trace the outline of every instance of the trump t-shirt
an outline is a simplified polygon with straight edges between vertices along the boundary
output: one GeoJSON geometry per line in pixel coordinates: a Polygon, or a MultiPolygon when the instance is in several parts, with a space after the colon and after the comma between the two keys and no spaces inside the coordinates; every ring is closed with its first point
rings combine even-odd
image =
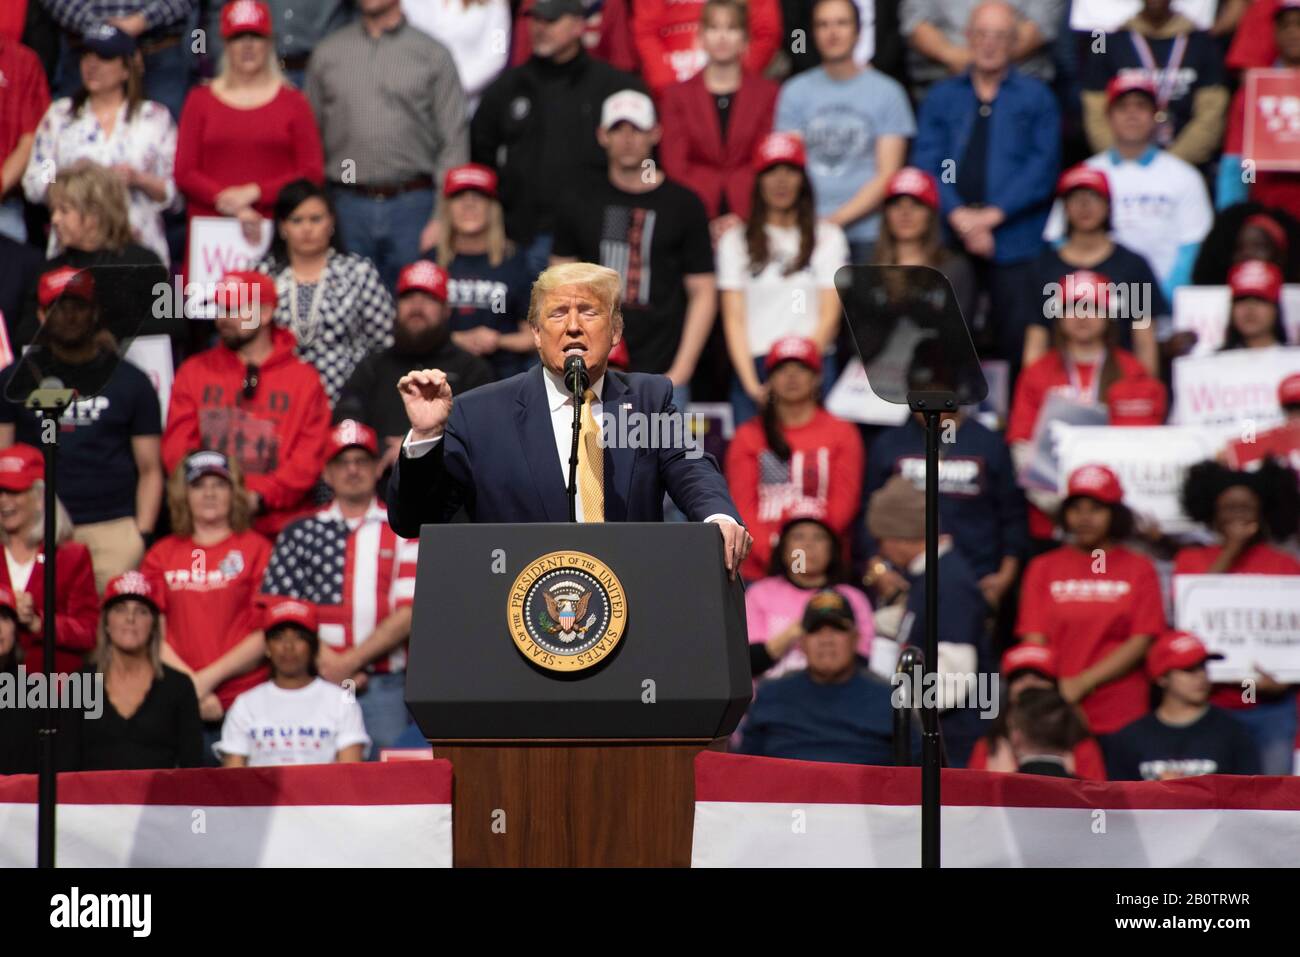
{"type": "Polygon", "coordinates": [[[339,751],[356,744],[370,745],[359,705],[350,691],[317,677],[300,689],[288,689],[266,682],[240,695],[226,715],[220,741],[214,746],[219,755],[232,754],[246,756],[250,767],[334,763],[339,751]]]}
{"type": "MultiPolygon", "coordinates": [[[[1121,546],[1112,546],[1097,556],[1066,544],[1030,561],[1022,583],[1017,635],[1042,634],[1055,653],[1061,677],[1071,677],[1098,663],[1135,635],[1157,635],[1164,630],[1165,620],[1157,572],[1149,560],[1121,546]]],[[[1145,714],[1149,707],[1149,683],[1141,663],[1128,673],[1093,690],[1080,704],[1094,734],[1110,734],[1145,714]]]]}

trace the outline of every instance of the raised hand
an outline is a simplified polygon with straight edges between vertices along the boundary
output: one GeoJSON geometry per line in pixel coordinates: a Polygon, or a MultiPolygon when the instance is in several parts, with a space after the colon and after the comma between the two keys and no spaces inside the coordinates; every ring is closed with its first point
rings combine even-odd
{"type": "Polygon", "coordinates": [[[453,395],[445,373],[437,369],[426,369],[412,372],[402,377],[397,384],[415,440],[435,438],[442,435],[453,405],[453,395]]]}

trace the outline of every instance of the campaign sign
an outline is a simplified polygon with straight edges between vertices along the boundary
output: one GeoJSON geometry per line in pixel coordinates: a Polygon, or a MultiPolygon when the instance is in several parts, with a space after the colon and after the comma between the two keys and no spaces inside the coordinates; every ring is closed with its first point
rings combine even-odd
{"type": "Polygon", "coordinates": [[[1236,349],[1204,356],[1185,356],[1175,359],[1172,366],[1172,392],[1173,406],[1170,423],[1181,425],[1199,425],[1216,428],[1221,434],[1243,429],[1250,424],[1258,432],[1281,424],[1282,416],[1277,397],[1278,384],[1290,374],[1300,372],[1300,347],[1273,347],[1260,349],[1236,349]]]}
{"type": "Polygon", "coordinates": [[[1282,683],[1300,683],[1300,588],[1294,575],[1221,574],[1217,575],[1177,575],[1173,577],[1176,628],[1196,634],[1211,650],[1225,655],[1225,660],[1208,662],[1210,678],[1217,682],[1235,682],[1254,677],[1261,670],[1282,683]]]}
{"type": "Polygon", "coordinates": [[[1247,71],[1244,88],[1243,160],[1253,160],[1258,171],[1300,171],[1300,69],[1255,69],[1247,71]]]}
{"type": "Polygon", "coordinates": [[[195,217],[190,221],[188,266],[186,273],[186,315],[191,318],[214,318],[216,313],[210,296],[216,282],[227,272],[252,268],[265,254],[271,242],[272,225],[269,220],[263,219],[261,240],[256,244],[249,243],[238,220],[232,217],[195,217]],[[190,291],[195,288],[203,291],[197,298],[190,295],[190,291]],[[195,303],[193,311],[188,307],[191,302],[195,303]]]}
{"type": "MultiPolygon", "coordinates": [[[[1230,289],[1225,285],[1181,286],[1174,291],[1172,324],[1175,332],[1188,331],[1195,333],[1197,340],[1189,354],[1195,356],[1212,354],[1220,350],[1225,340],[1231,306],[1230,289]]],[[[1300,342],[1300,284],[1287,284],[1282,287],[1281,309],[1288,342],[1300,342]]]]}
{"type": "Polygon", "coordinates": [[[888,402],[878,397],[872,390],[865,370],[860,359],[855,356],[849,361],[827,396],[825,407],[832,414],[847,421],[877,425],[896,426],[906,421],[909,411],[907,406],[888,402]]]}

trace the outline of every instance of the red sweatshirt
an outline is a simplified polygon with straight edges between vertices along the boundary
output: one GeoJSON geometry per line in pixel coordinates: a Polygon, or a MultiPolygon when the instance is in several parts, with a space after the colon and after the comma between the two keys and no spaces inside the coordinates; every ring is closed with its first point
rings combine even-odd
{"type": "Polygon", "coordinates": [[[319,184],[323,182],[323,153],[317,125],[306,96],[286,84],[272,101],[255,109],[238,109],[221,102],[207,86],[194,87],[186,99],[179,125],[174,175],[176,184],[187,200],[189,216],[218,216],[215,206],[217,194],[228,187],[254,182],[261,187],[261,197],[255,207],[262,216],[270,218],[278,193],[288,182],[305,177],[319,184]]]}
{"type": "MultiPolygon", "coordinates": [[[[656,97],[671,84],[689,79],[705,65],[705,55],[696,42],[704,0],[637,0],[633,9],[633,34],[645,82],[656,97]]],[[[772,59],[782,34],[781,12],[777,0],[753,0],[749,5],[749,46],[743,61],[744,70],[761,73],[772,59]]]]}
{"type": "Polygon", "coordinates": [[[258,384],[252,398],[244,399],[245,365],[235,351],[220,345],[192,357],[180,366],[173,386],[162,445],[163,462],[169,474],[191,450],[217,449],[237,459],[244,470],[246,487],[260,496],[264,510],[255,523],[255,529],[272,540],[288,522],[313,508],[310,492],[322,471],[330,418],[329,404],[315,367],[294,357],[295,339],[290,331],[276,326],[272,333],[272,353],[258,370],[258,384]]]}
{"type": "Polygon", "coordinates": [[[742,519],[754,538],[753,547],[741,570],[747,580],[766,576],[771,554],[782,525],[792,515],[810,515],[820,518],[840,536],[847,552],[849,527],[859,508],[864,466],[864,449],[856,427],[819,408],[807,425],[782,430],[792,453],[789,463],[781,463],[768,447],[760,418],[751,419],[738,428],[726,454],[726,478],[742,519]]]}
{"type": "MultiPolygon", "coordinates": [[[[81,543],[67,542],[56,549],[55,672],[71,673],[81,670],[84,656],[95,648],[100,607],[89,550],[81,543]]],[[[29,578],[24,587],[16,587],[10,580],[7,561],[0,560],[0,584],[11,589],[15,594],[24,590],[32,595],[35,613],[44,616],[44,553],[42,549],[33,565],[29,578]]],[[[43,670],[43,632],[32,632],[19,625],[16,639],[25,652],[24,664],[29,674],[43,670]]]]}

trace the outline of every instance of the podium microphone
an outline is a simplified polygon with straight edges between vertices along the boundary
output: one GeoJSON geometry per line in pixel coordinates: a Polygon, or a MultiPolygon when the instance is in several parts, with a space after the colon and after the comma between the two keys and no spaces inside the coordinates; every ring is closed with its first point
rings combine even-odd
{"type": "Polygon", "coordinates": [[[571,523],[576,522],[577,468],[581,426],[581,412],[586,390],[589,386],[589,375],[583,358],[578,355],[570,355],[565,359],[564,373],[565,383],[574,397],[574,413],[569,471],[568,495],[569,519],[571,523]]]}

